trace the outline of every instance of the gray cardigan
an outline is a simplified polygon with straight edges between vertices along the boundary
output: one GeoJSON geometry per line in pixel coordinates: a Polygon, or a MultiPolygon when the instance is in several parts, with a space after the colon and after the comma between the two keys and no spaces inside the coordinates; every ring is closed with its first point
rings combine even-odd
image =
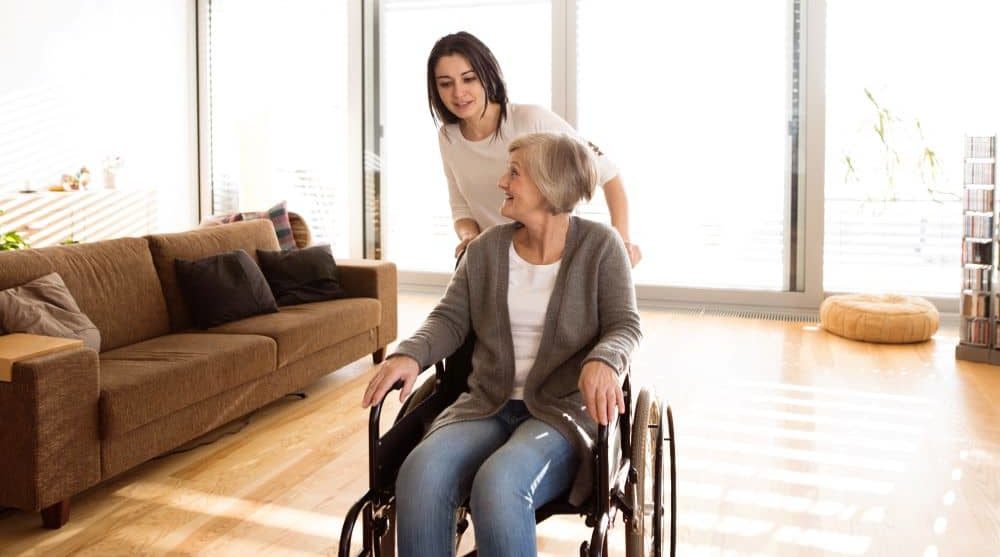
{"type": "MultiPolygon", "coordinates": [[[[602,360],[620,375],[628,369],[630,356],[641,335],[629,261],[623,242],[613,228],[572,216],[561,263],[546,313],[539,353],[528,375],[523,399],[532,416],[549,424],[575,445],[581,463],[570,494],[570,503],[580,504],[589,496],[593,480],[593,447],[598,426],[586,411],[577,385],[582,364],[590,360],[602,360]]],[[[458,348],[471,329],[476,334],[468,392],[462,395],[435,420],[427,434],[445,425],[495,414],[509,399],[513,389],[515,363],[508,308],[509,251],[514,231],[522,225],[516,223],[493,226],[470,243],[442,299],[414,336],[400,343],[394,355],[406,355],[415,359],[423,369],[448,356],[458,348]]]]}

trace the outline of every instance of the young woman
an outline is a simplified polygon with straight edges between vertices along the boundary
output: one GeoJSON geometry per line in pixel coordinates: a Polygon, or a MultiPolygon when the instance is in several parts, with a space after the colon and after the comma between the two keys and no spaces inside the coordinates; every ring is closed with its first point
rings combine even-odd
{"type": "Polygon", "coordinates": [[[618,376],[626,372],[641,333],[627,253],[619,235],[608,226],[569,215],[579,200],[589,199],[596,185],[596,170],[591,149],[567,134],[524,135],[510,143],[510,165],[499,181],[503,216],[515,222],[490,227],[470,243],[443,298],[414,335],[403,341],[375,373],[361,401],[364,408],[379,402],[398,379],[404,381],[401,397],[408,396],[420,371],[457,350],[471,330],[476,336],[467,391],[433,421],[426,436],[404,461],[396,481],[399,556],[453,556],[456,509],[469,498],[478,554],[484,557],[536,555],[535,510],[568,490],[570,503],[581,504],[591,493],[594,469],[592,451],[598,423],[607,424],[614,415],[626,411],[618,376]]]}
{"type": "MultiPolygon", "coordinates": [[[[427,80],[428,100],[432,115],[440,123],[439,142],[442,160],[449,187],[449,195],[455,230],[460,240],[455,252],[457,258],[470,241],[488,227],[510,221],[500,214],[501,195],[494,186],[496,177],[502,174],[507,156],[507,143],[521,134],[536,132],[559,132],[575,134],[575,130],[557,115],[542,107],[509,103],[499,64],[487,46],[468,32],[458,32],[439,39],[432,49],[427,62],[427,80]]],[[[625,242],[631,265],[635,266],[641,258],[641,250],[630,240],[627,197],[616,167],[595,145],[589,144],[598,157],[599,173],[612,224],[625,242]]]]}

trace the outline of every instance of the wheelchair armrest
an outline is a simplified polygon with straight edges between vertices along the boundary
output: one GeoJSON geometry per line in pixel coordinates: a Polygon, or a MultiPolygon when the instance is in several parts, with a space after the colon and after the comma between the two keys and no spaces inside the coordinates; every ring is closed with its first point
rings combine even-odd
{"type": "Polygon", "coordinates": [[[608,425],[598,424],[598,430],[595,451],[595,461],[594,474],[597,480],[593,499],[595,503],[595,516],[603,516],[610,510],[610,491],[611,473],[610,466],[611,456],[610,451],[609,432],[614,430],[615,422],[618,418],[614,416],[608,425]]]}
{"type": "Polygon", "coordinates": [[[369,428],[370,432],[374,431],[375,438],[377,441],[381,412],[383,404],[388,395],[394,391],[401,390],[404,386],[404,382],[401,380],[397,380],[389,389],[385,394],[382,399],[373,404],[370,411],[369,428]]]}
{"type": "Polygon", "coordinates": [[[368,449],[369,455],[369,486],[375,485],[374,482],[377,466],[376,457],[380,435],[379,431],[381,412],[383,404],[388,395],[394,391],[403,389],[404,383],[402,380],[397,380],[384,395],[381,400],[379,400],[372,406],[370,411],[368,449]]]}
{"type": "Polygon", "coordinates": [[[621,414],[614,414],[607,425],[598,424],[598,432],[597,441],[598,447],[607,448],[609,441],[609,436],[611,431],[618,427],[618,423],[621,418],[621,414]]]}

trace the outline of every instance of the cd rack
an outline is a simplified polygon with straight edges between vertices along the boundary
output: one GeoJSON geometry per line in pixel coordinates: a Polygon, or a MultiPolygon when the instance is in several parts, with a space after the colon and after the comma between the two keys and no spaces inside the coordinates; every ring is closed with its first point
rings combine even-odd
{"type": "Polygon", "coordinates": [[[965,140],[962,209],[963,217],[962,256],[962,287],[960,299],[960,320],[959,343],[956,348],[956,358],[1000,365],[1000,287],[997,270],[998,258],[998,219],[1000,215],[997,196],[997,135],[983,136],[967,136],[965,140]]]}

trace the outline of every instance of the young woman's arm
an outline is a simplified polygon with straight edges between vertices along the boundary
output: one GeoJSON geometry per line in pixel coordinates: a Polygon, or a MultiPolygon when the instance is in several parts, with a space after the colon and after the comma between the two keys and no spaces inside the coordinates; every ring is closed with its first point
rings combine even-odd
{"type": "Polygon", "coordinates": [[[629,224],[629,209],[628,200],[623,183],[620,176],[616,176],[604,184],[603,189],[610,215],[612,227],[616,229],[623,240],[627,249],[631,266],[635,267],[642,258],[639,246],[631,242],[629,224]]]}
{"type": "Polygon", "coordinates": [[[472,217],[472,213],[468,203],[458,186],[457,180],[451,168],[446,152],[448,140],[443,127],[439,132],[439,145],[442,161],[442,165],[448,186],[449,202],[452,214],[454,230],[460,241],[454,252],[456,258],[463,252],[470,241],[480,234],[481,230],[477,222],[472,217]]]}
{"type": "Polygon", "coordinates": [[[590,146],[597,158],[598,170],[602,184],[613,227],[617,230],[625,243],[629,257],[629,261],[632,267],[636,266],[642,258],[641,252],[638,245],[631,242],[629,223],[629,209],[627,196],[617,168],[598,146],[581,137],[571,125],[556,114],[544,108],[532,105],[525,105],[522,110],[527,109],[529,115],[533,122],[534,131],[543,131],[562,132],[571,134],[590,146]]]}

